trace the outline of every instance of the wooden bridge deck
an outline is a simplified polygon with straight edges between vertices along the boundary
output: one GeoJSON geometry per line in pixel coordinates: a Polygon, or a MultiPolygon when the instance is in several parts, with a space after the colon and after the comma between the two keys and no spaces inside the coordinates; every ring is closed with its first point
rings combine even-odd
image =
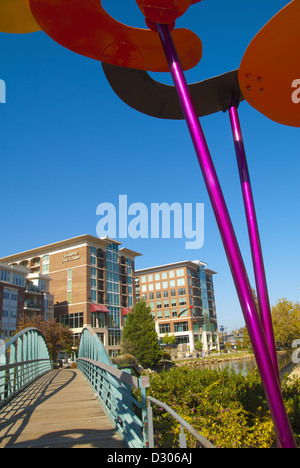
{"type": "Polygon", "coordinates": [[[81,372],[75,369],[61,369],[52,371],[42,377],[30,386],[7,405],[0,409],[0,448],[125,448],[121,438],[107,417],[93,391],[81,372]]]}

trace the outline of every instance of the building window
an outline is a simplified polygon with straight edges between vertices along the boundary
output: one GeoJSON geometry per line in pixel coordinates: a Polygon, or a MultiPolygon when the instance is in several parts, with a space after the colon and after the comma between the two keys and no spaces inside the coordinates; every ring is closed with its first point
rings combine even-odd
{"type": "Polygon", "coordinates": [[[108,306],[109,311],[108,318],[108,327],[111,328],[120,328],[120,308],[118,307],[114,307],[110,306],[109,308],[108,306]]]}
{"type": "Polygon", "coordinates": [[[156,303],[156,307],[157,309],[161,309],[162,307],[162,302],[161,301],[157,301],[156,303]]]}
{"type": "Polygon", "coordinates": [[[15,273],[13,273],[13,281],[12,281],[14,285],[15,285],[23,287],[25,286],[25,280],[23,275],[15,273]]]}
{"type": "Polygon", "coordinates": [[[170,318],[170,310],[165,310],[164,313],[165,318],[170,318]]]}
{"type": "Polygon", "coordinates": [[[103,313],[96,312],[92,312],[91,316],[92,328],[105,328],[105,314],[103,313]]]}
{"type": "Polygon", "coordinates": [[[188,322],[177,322],[179,323],[174,323],[174,331],[177,332],[181,332],[188,331],[188,322]]]}
{"type": "Polygon", "coordinates": [[[176,275],[177,277],[184,276],[184,269],[180,269],[176,270],[176,275]]]}
{"type": "Polygon", "coordinates": [[[175,298],[176,299],[171,299],[171,306],[173,307],[177,307],[177,299],[175,298]]]}
{"type": "Polygon", "coordinates": [[[179,300],[179,306],[182,306],[187,304],[186,297],[180,297],[179,300]]]}
{"type": "Polygon", "coordinates": [[[161,292],[156,292],[156,299],[160,299],[161,297],[161,292]]]}
{"type": "Polygon", "coordinates": [[[161,283],[156,283],[155,286],[156,291],[157,290],[161,289],[161,283]]]}
{"type": "Polygon", "coordinates": [[[153,282],[153,275],[151,274],[152,275],[148,275],[148,282],[153,282]]]}
{"type": "Polygon", "coordinates": [[[162,311],[158,311],[157,314],[157,319],[162,319],[162,311]]]}
{"type": "Polygon", "coordinates": [[[163,325],[159,325],[159,333],[162,334],[166,333],[170,333],[171,329],[170,331],[170,324],[161,324],[163,325]]]}
{"type": "Polygon", "coordinates": [[[188,335],[184,335],[182,336],[177,336],[176,339],[176,343],[177,345],[184,344],[189,344],[189,337],[188,335]]]}
{"type": "Polygon", "coordinates": [[[172,271],[169,271],[169,278],[174,278],[175,275],[174,270],[170,270],[172,271]]]}
{"type": "Polygon", "coordinates": [[[6,270],[2,270],[1,268],[0,273],[0,280],[6,282],[10,282],[10,272],[6,270]]]}
{"type": "Polygon", "coordinates": [[[167,291],[163,291],[163,297],[167,298],[168,296],[168,289],[167,291]]]}
{"type": "Polygon", "coordinates": [[[45,255],[43,256],[42,273],[45,274],[49,274],[49,255],[45,255]]]}
{"type": "Polygon", "coordinates": [[[106,249],[106,268],[107,272],[106,276],[107,298],[107,304],[111,306],[120,306],[120,298],[119,275],[119,264],[118,245],[110,244],[106,249]]]}
{"type": "Polygon", "coordinates": [[[181,288],[179,289],[178,290],[178,295],[185,295],[186,293],[186,289],[185,288],[181,288]]]}
{"type": "Polygon", "coordinates": [[[70,269],[68,269],[67,276],[67,299],[68,303],[71,303],[72,301],[72,270],[70,269]]]}
{"type": "Polygon", "coordinates": [[[156,274],[155,275],[155,279],[156,281],[160,280],[160,274],[158,273],[156,274]]]}
{"type": "Polygon", "coordinates": [[[172,309],[172,317],[177,317],[177,309],[172,309]]]}
{"type": "Polygon", "coordinates": [[[18,291],[13,290],[4,288],[3,294],[2,311],[2,320],[1,333],[1,337],[5,338],[13,335],[16,329],[17,321],[18,296],[18,291]]]}
{"type": "Polygon", "coordinates": [[[175,287],[175,280],[170,280],[170,286],[171,288],[175,287]]]}
{"type": "Polygon", "coordinates": [[[142,276],[141,279],[141,283],[145,283],[146,281],[146,276],[142,276]]]}
{"type": "Polygon", "coordinates": [[[149,293],[149,300],[153,300],[154,298],[154,293],[149,293]]]}
{"type": "Polygon", "coordinates": [[[121,330],[115,329],[111,329],[113,330],[108,330],[108,345],[111,346],[116,346],[120,345],[121,341],[121,330]]]}
{"type": "Polygon", "coordinates": [[[186,307],[182,307],[184,308],[180,308],[179,311],[181,317],[184,317],[188,315],[188,311],[186,307]]]}
{"type": "Polygon", "coordinates": [[[168,282],[166,281],[164,282],[163,283],[163,289],[167,289],[168,287],[168,282]]]}
{"type": "Polygon", "coordinates": [[[65,315],[60,315],[59,317],[59,321],[64,327],[75,328],[82,328],[83,326],[83,312],[78,312],[80,313],[76,313],[65,315]]]}
{"type": "Polygon", "coordinates": [[[164,300],[164,308],[169,308],[169,300],[164,300]]]}
{"type": "Polygon", "coordinates": [[[182,279],[178,279],[177,282],[177,286],[184,286],[185,284],[185,280],[183,277],[182,279]]]}
{"type": "Polygon", "coordinates": [[[172,289],[171,292],[171,297],[177,296],[176,295],[176,290],[172,289]]]}

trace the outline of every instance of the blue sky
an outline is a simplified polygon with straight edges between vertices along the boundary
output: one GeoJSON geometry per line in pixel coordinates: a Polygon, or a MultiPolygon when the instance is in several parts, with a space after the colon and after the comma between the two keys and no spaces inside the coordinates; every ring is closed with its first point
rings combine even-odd
{"type": "MultiPolygon", "coordinates": [[[[126,106],[113,92],[105,78],[100,63],[78,55],[57,44],[42,32],[24,35],[0,34],[0,79],[5,80],[7,88],[7,104],[0,104],[1,166],[1,212],[0,257],[85,233],[96,235],[97,221],[96,208],[100,203],[109,202],[118,207],[118,196],[125,193],[128,197],[128,203],[141,202],[150,208],[150,203],[205,203],[204,246],[198,250],[185,250],[185,239],[120,239],[125,246],[144,254],[136,260],[136,269],[175,261],[200,259],[216,272],[215,289],[219,325],[225,325],[229,330],[242,326],[244,322],[218,230],[185,122],[163,121],[143,115],[126,106]]],[[[274,123],[243,102],[239,110],[258,216],[271,302],[283,297],[296,301],[300,300],[299,253],[299,130],[274,123]]],[[[199,36],[203,43],[203,58],[198,66],[186,73],[187,80],[191,83],[238,68],[246,48],[254,36],[272,16],[289,2],[278,0],[255,0],[247,3],[236,0],[204,0],[189,9],[176,26],[189,28],[199,36]]],[[[220,113],[205,118],[201,121],[224,193],[252,284],[254,285],[250,252],[234,149],[227,114],[220,113]]],[[[144,19],[134,0],[104,0],[103,5],[116,19],[132,26],[144,27],[144,19]]],[[[155,75],[155,79],[171,84],[169,74],[155,75]]]]}

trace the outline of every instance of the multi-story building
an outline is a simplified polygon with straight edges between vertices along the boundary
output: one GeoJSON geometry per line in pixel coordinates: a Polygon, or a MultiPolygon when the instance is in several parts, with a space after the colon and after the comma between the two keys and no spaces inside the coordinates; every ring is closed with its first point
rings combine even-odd
{"type": "Polygon", "coordinates": [[[115,355],[119,353],[121,340],[121,335],[125,316],[134,304],[135,294],[133,281],[135,257],[141,254],[120,246],[121,242],[107,238],[99,239],[88,234],[65,240],[6,257],[2,260],[11,264],[27,266],[34,274],[47,275],[51,278],[50,287],[50,292],[54,297],[54,316],[63,324],[71,329],[75,338],[80,334],[84,326],[90,326],[98,333],[110,355],[115,355]]]}
{"type": "Polygon", "coordinates": [[[145,300],[152,310],[152,315],[155,320],[157,333],[160,339],[167,333],[175,336],[178,347],[181,351],[193,352],[197,349],[201,349],[206,352],[215,349],[219,349],[218,331],[213,282],[214,271],[208,269],[206,264],[200,261],[183,261],[136,271],[136,300],[145,300]]]}
{"type": "Polygon", "coordinates": [[[0,262],[0,335],[1,339],[5,339],[9,337],[15,332],[17,325],[17,321],[21,315],[33,316],[39,314],[48,319],[53,316],[53,297],[49,292],[49,287],[50,277],[34,273],[24,265],[11,265],[0,262]]]}

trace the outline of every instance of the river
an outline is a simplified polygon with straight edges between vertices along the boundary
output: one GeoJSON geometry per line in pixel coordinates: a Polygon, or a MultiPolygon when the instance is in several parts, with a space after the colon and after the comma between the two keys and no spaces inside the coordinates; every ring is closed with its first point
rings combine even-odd
{"type": "MultiPolygon", "coordinates": [[[[208,368],[213,369],[222,370],[227,367],[237,372],[245,374],[249,371],[256,369],[257,367],[255,358],[232,361],[229,361],[209,363],[203,365],[203,368],[208,368]]],[[[278,365],[280,369],[291,361],[291,356],[289,352],[283,353],[278,354],[278,365]]]]}

